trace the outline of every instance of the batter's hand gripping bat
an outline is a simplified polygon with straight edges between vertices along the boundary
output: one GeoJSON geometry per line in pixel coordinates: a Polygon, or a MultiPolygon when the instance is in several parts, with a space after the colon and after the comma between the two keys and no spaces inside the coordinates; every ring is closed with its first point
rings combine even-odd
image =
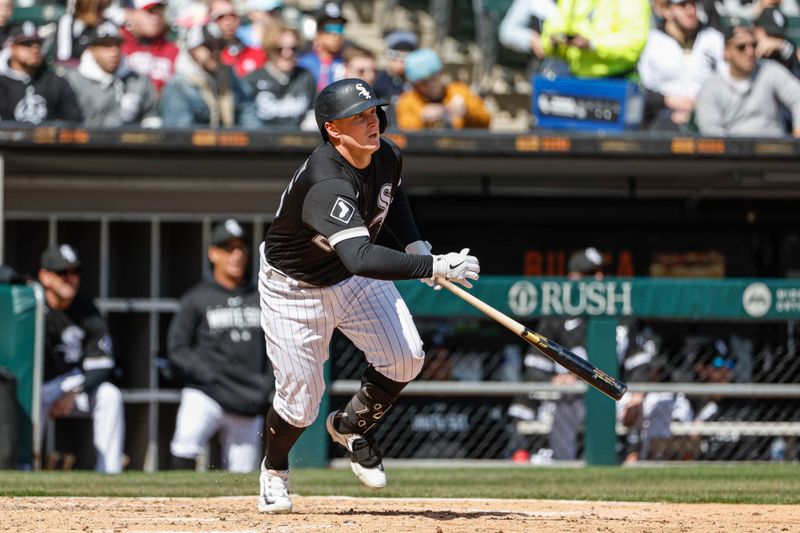
{"type": "Polygon", "coordinates": [[[627,390],[626,384],[619,380],[609,375],[569,350],[547,338],[533,331],[464,290],[456,286],[452,282],[442,279],[437,279],[436,283],[444,287],[504,326],[532,345],[553,361],[561,365],[587,383],[614,400],[620,400],[627,390]]]}

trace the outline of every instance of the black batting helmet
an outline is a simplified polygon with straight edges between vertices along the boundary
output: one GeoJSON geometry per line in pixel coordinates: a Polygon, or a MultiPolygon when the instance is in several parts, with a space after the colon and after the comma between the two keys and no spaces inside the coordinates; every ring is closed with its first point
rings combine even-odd
{"type": "Polygon", "coordinates": [[[387,125],[386,115],[381,106],[389,105],[384,101],[378,98],[373,89],[366,81],[356,78],[347,78],[332,83],[324,88],[317,97],[314,108],[316,121],[323,139],[327,141],[328,137],[324,126],[325,122],[352,116],[373,107],[377,107],[377,112],[380,124],[380,133],[384,132],[387,125]]]}

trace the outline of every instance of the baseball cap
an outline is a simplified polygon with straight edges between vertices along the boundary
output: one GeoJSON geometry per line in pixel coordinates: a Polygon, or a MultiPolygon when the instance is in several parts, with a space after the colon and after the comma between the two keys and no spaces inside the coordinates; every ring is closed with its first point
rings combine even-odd
{"type": "Polygon", "coordinates": [[[102,43],[109,44],[120,44],[123,40],[118,27],[112,21],[105,21],[89,31],[89,41],[90,45],[94,45],[102,43]]]}
{"type": "Polygon", "coordinates": [[[768,36],[785,38],[787,22],[785,16],[778,7],[769,7],[764,9],[755,21],[754,25],[761,28],[766,32],[768,36]]]}
{"type": "Polygon", "coordinates": [[[582,250],[577,251],[572,254],[568,260],[567,268],[569,272],[575,272],[585,274],[601,270],[604,264],[602,256],[596,248],[589,247],[582,250]]]}
{"type": "Polygon", "coordinates": [[[695,364],[708,365],[718,369],[725,368],[733,369],[737,363],[736,358],[731,352],[726,342],[722,339],[708,339],[702,341],[695,347],[694,360],[695,364]]]}
{"type": "Polygon", "coordinates": [[[73,247],[68,244],[56,244],[47,248],[43,253],[41,259],[41,268],[54,272],[58,272],[73,268],[79,268],[81,264],[76,251],[73,247]]]}
{"type": "Polygon", "coordinates": [[[247,234],[240,224],[236,220],[231,218],[219,224],[213,229],[211,243],[215,246],[222,246],[227,242],[234,239],[238,239],[247,240],[247,234]]]}
{"type": "Polygon", "coordinates": [[[45,39],[39,34],[36,24],[31,21],[25,21],[21,23],[13,26],[9,30],[7,43],[13,45],[27,43],[41,42],[45,39]]]}
{"type": "Polygon", "coordinates": [[[752,23],[748,19],[740,17],[729,17],[723,27],[723,32],[724,40],[726,44],[734,37],[737,31],[741,29],[752,30],[752,23]]]}
{"type": "Polygon", "coordinates": [[[412,52],[404,59],[405,74],[406,78],[409,82],[414,83],[429,78],[439,72],[443,69],[443,63],[435,51],[429,48],[422,48],[412,52]]]}
{"type": "Polygon", "coordinates": [[[384,40],[386,48],[404,52],[410,52],[418,48],[419,42],[417,35],[410,31],[404,30],[396,30],[387,34],[384,40]]]}
{"type": "Polygon", "coordinates": [[[318,27],[322,26],[326,22],[339,22],[343,24],[347,23],[347,19],[343,16],[341,8],[338,2],[329,1],[322,4],[316,15],[316,19],[318,27]]]}
{"type": "Polygon", "coordinates": [[[204,46],[210,50],[222,50],[224,43],[222,33],[219,27],[216,23],[211,22],[206,25],[197,25],[191,28],[187,34],[185,39],[186,47],[191,50],[200,46],[204,46]]]}
{"type": "Polygon", "coordinates": [[[148,10],[160,5],[167,5],[167,0],[132,0],[134,9],[139,10],[148,10]]]}
{"type": "Polygon", "coordinates": [[[282,0],[247,0],[247,9],[250,11],[256,11],[267,12],[283,8],[284,5],[282,0]]]}

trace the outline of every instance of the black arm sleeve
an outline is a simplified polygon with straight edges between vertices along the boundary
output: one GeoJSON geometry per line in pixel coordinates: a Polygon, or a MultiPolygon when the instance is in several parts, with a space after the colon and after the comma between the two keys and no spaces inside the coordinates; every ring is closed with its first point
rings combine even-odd
{"type": "Polygon", "coordinates": [[[356,275],[378,279],[393,280],[427,278],[432,276],[433,266],[432,256],[408,254],[370,243],[366,236],[347,239],[337,244],[334,248],[342,262],[349,271],[356,275]]]}
{"type": "Polygon", "coordinates": [[[393,199],[385,222],[384,227],[398,242],[402,248],[415,241],[421,240],[420,233],[415,223],[407,197],[402,187],[398,186],[393,199]]]}

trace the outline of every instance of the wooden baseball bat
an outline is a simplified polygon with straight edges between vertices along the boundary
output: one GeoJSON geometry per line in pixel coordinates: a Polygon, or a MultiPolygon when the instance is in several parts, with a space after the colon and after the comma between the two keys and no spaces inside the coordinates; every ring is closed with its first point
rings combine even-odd
{"type": "Polygon", "coordinates": [[[518,335],[540,351],[549,358],[562,366],[590,385],[614,400],[620,400],[627,390],[626,384],[604,372],[586,360],[560,345],[528,328],[447,280],[437,279],[436,282],[518,335]]]}

